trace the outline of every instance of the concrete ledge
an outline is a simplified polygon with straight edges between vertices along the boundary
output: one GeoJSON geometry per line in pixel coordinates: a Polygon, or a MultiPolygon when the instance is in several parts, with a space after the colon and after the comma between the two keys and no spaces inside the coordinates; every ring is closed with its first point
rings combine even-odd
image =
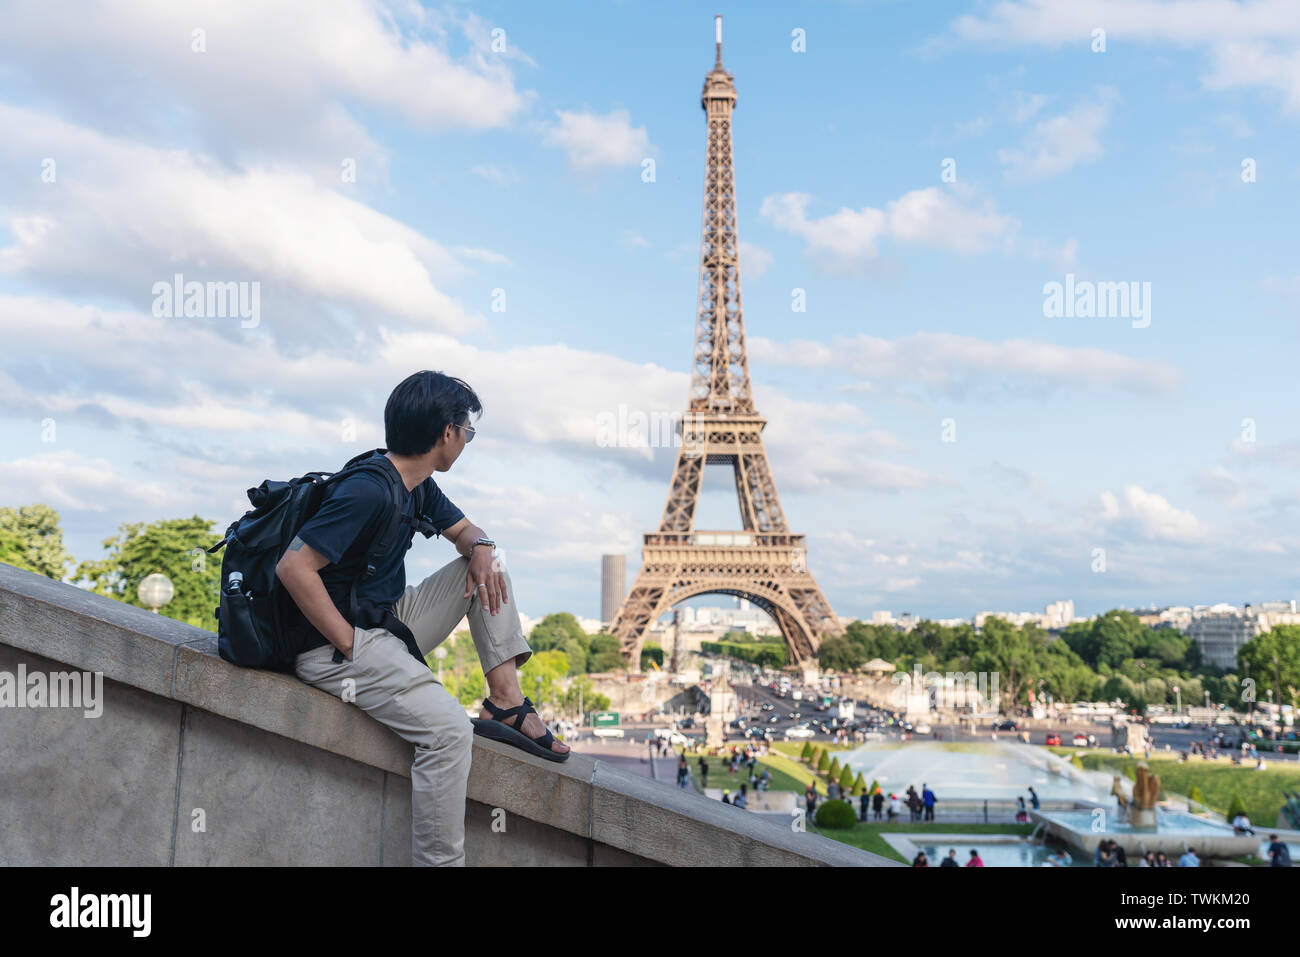
{"type": "MultiPolygon", "coordinates": [[[[76,670],[104,674],[105,711],[97,720],[66,709],[0,709],[0,765],[15,771],[0,782],[0,864],[409,864],[411,746],[356,707],[285,675],[238,668],[217,657],[215,634],[0,563],[0,670],[76,670]],[[94,839],[79,843],[84,826],[95,831],[94,839]],[[208,829],[195,830],[200,811],[208,829]]],[[[899,866],[888,860],[813,834],[800,833],[578,754],[558,765],[476,736],[466,812],[466,853],[469,864],[899,866]]]]}

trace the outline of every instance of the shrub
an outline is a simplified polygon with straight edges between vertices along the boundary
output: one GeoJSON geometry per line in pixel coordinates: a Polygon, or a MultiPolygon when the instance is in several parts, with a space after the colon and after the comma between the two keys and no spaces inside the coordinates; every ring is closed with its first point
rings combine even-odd
{"type": "Polygon", "coordinates": [[[813,749],[811,741],[806,741],[800,755],[800,759],[803,761],[809,760],[813,753],[813,749]]]}
{"type": "Polygon", "coordinates": [[[831,762],[828,771],[828,779],[837,779],[840,773],[840,765],[837,757],[834,757],[831,762]]]}
{"type": "Polygon", "coordinates": [[[1238,793],[1234,791],[1226,816],[1227,821],[1231,822],[1238,814],[1246,814],[1246,808],[1244,802],[1238,793]]]}
{"type": "Polygon", "coordinates": [[[847,764],[842,767],[839,779],[840,790],[843,795],[856,794],[858,793],[854,786],[854,774],[847,764]]]}
{"type": "Polygon", "coordinates": [[[815,822],[820,827],[835,829],[844,829],[851,828],[855,825],[857,817],[850,803],[846,801],[837,799],[824,801],[817,810],[815,816],[815,822]]]}
{"type": "Polygon", "coordinates": [[[828,770],[830,766],[830,761],[825,750],[822,750],[820,754],[820,758],[816,766],[819,773],[822,773],[828,770]]]}
{"type": "Polygon", "coordinates": [[[864,790],[866,786],[863,778],[861,772],[859,772],[856,778],[851,792],[853,796],[859,796],[864,793],[864,790]]]}

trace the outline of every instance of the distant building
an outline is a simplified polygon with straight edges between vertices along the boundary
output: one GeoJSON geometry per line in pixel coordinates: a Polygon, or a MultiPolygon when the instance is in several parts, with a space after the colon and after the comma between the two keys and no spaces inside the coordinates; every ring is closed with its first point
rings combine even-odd
{"type": "Polygon", "coordinates": [[[621,554],[608,554],[602,556],[601,588],[601,620],[607,624],[612,624],[626,594],[626,556],[621,554]]]}
{"type": "Polygon", "coordinates": [[[1201,614],[1192,617],[1186,631],[1187,635],[1195,641],[1205,662],[1226,670],[1235,670],[1237,665],[1237,652],[1248,642],[1266,630],[1257,615],[1241,611],[1231,606],[1214,606],[1201,614]]]}

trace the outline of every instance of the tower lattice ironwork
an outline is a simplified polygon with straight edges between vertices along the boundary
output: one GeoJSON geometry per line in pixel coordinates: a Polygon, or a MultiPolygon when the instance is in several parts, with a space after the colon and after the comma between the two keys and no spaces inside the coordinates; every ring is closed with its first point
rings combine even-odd
{"type": "Polygon", "coordinates": [[[737,101],[734,77],[722,67],[720,17],[717,26],[715,65],[705,78],[701,101],[708,125],[701,253],[699,306],[689,406],[681,422],[681,443],[659,531],[644,535],[641,568],[611,627],[633,669],[639,667],[640,651],[647,628],[674,605],[699,594],[720,593],[747,598],[772,616],[786,641],[790,663],[803,664],[815,658],[822,636],[843,634],[843,629],[807,567],[805,536],[791,533],[782,510],[761,436],[766,420],[756,412],[751,393],[742,314],[731,117],[737,101]],[[694,520],[705,465],[730,465],[740,504],[742,531],[703,531],[695,529],[694,520]]]}

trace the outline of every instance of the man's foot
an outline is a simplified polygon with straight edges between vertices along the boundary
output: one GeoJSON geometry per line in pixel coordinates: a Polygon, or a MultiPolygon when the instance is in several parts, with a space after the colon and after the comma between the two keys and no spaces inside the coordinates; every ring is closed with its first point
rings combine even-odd
{"type": "MultiPolygon", "coordinates": [[[[515,728],[527,737],[535,741],[543,737],[548,729],[536,713],[529,713],[525,718],[520,728],[515,728]]],[[[524,704],[523,695],[518,694],[507,700],[494,696],[489,696],[498,708],[508,709],[524,704]]],[[[557,754],[564,754],[570,751],[570,747],[557,739],[552,742],[550,750],[557,754]]],[[[485,706],[480,709],[480,719],[493,720],[493,713],[485,706]]],[[[509,718],[503,723],[514,729],[519,722],[517,716],[509,718]]]]}

